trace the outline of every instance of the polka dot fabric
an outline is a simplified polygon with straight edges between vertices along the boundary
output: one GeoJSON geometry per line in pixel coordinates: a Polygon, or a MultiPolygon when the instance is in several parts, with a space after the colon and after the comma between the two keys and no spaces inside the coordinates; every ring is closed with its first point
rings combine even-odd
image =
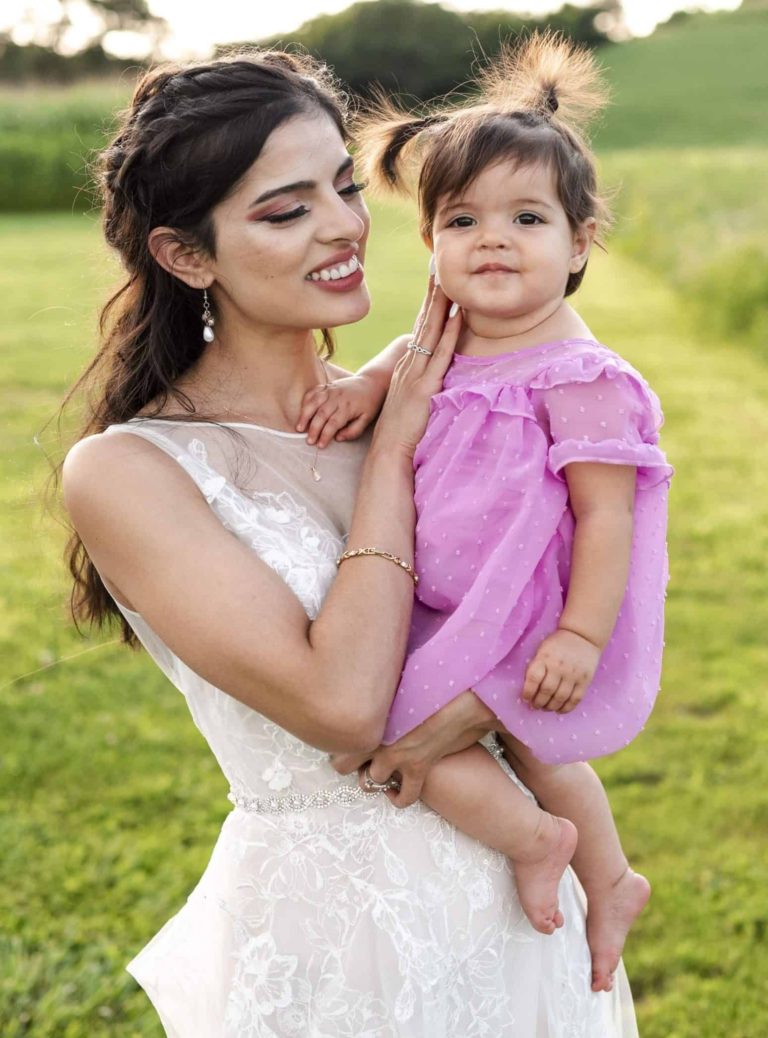
{"type": "Polygon", "coordinates": [[[466,689],[472,687],[506,727],[546,763],[593,759],[627,745],[642,729],[658,692],[663,642],[663,610],[668,573],[666,533],[668,487],[673,472],[657,442],[663,418],[658,399],[639,373],[618,355],[592,340],[567,340],[493,357],[456,357],[445,378],[443,390],[433,398],[429,424],[415,456],[417,522],[416,567],[420,577],[407,659],[388,720],[385,742],[395,741],[466,689]],[[563,467],[577,461],[637,466],[631,572],[615,630],[581,705],[569,715],[531,709],[520,697],[526,666],[545,637],[557,627],[567,592],[575,522],[569,503],[563,467]]]}

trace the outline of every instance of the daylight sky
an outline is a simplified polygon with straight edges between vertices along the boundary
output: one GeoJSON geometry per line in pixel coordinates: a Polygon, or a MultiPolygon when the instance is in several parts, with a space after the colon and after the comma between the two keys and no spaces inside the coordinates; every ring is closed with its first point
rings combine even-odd
{"type": "MultiPolygon", "coordinates": [[[[199,3],[188,0],[149,0],[150,9],[170,22],[171,34],[164,48],[167,56],[175,58],[206,56],[213,44],[255,39],[295,29],[303,22],[321,13],[335,13],[349,6],[352,0],[251,0],[209,0],[199,3]]],[[[658,22],[665,20],[675,11],[685,7],[712,10],[737,8],[741,0],[701,0],[687,5],[679,0],[623,0],[626,20],[632,33],[639,36],[650,33],[658,22]]],[[[35,31],[35,24],[41,25],[59,9],[55,0],[2,0],[0,11],[0,31],[11,29],[17,43],[29,42],[35,31]]],[[[452,0],[443,5],[459,11],[490,9],[507,11],[518,14],[544,14],[558,9],[563,3],[549,0],[529,0],[523,3],[510,3],[503,0],[452,0]]],[[[72,50],[77,49],[78,38],[88,31],[91,16],[84,2],[68,41],[72,50]]],[[[137,53],[136,40],[115,38],[106,42],[116,52],[137,53]]],[[[580,6],[587,6],[588,0],[574,0],[580,6]]]]}

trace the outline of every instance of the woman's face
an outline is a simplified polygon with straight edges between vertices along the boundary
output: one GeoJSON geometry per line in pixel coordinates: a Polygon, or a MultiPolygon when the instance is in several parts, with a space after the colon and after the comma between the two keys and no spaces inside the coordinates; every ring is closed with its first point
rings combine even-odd
{"type": "Polygon", "coordinates": [[[344,325],[360,320],[371,308],[362,265],[371,220],[353,175],[353,161],[332,118],[319,111],[291,118],[272,133],[260,155],[231,194],[214,208],[215,257],[205,263],[214,280],[209,290],[217,310],[217,334],[231,326],[309,329],[344,325]]]}

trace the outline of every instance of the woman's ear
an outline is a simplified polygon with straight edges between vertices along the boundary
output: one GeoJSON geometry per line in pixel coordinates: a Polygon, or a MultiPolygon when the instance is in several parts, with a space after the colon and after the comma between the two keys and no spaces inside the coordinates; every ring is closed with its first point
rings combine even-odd
{"type": "Polygon", "coordinates": [[[597,224],[595,218],[591,217],[584,221],[573,233],[573,245],[570,266],[570,273],[576,273],[582,270],[588,259],[595,236],[597,224]]]}
{"type": "Polygon", "coordinates": [[[177,232],[168,227],[156,227],[150,233],[148,239],[149,250],[156,262],[168,272],[192,288],[199,289],[210,287],[214,279],[209,267],[209,260],[201,253],[180,239],[177,232]]]}

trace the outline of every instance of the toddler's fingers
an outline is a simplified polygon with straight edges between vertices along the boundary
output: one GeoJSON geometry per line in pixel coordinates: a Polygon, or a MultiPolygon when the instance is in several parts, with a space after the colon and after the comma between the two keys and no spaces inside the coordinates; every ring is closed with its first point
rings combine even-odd
{"type": "Polygon", "coordinates": [[[317,441],[326,423],[335,413],[338,407],[338,401],[328,401],[319,407],[310,422],[307,432],[307,441],[311,446],[317,441]]]}
{"type": "Polygon", "coordinates": [[[561,683],[561,675],[548,669],[545,677],[537,693],[532,702],[532,706],[536,709],[545,709],[553,695],[556,693],[561,683]]]}
{"type": "Polygon", "coordinates": [[[296,427],[297,432],[304,432],[308,424],[315,413],[327,396],[328,386],[321,385],[308,390],[303,397],[299,418],[296,427]]]}
{"type": "Polygon", "coordinates": [[[577,682],[574,685],[573,689],[567,701],[559,709],[559,713],[569,713],[577,707],[581,701],[585,693],[587,686],[587,682],[577,682]]]}
{"type": "Polygon", "coordinates": [[[365,430],[370,423],[370,419],[367,415],[362,415],[352,421],[347,423],[336,435],[336,441],[342,441],[357,439],[365,430]]]}
{"type": "Polygon", "coordinates": [[[575,687],[575,683],[571,680],[564,678],[555,692],[547,704],[546,709],[552,711],[560,711],[564,704],[569,701],[575,687]]]}
{"type": "Polygon", "coordinates": [[[523,700],[530,703],[538,691],[540,686],[546,675],[546,667],[544,663],[538,659],[534,659],[529,665],[526,672],[522,695],[523,700]]]}
{"type": "Polygon", "coordinates": [[[346,427],[348,423],[348,417],[345,409],[339,407],[327,420],[317,441],[317,446],[323,448],[327,446],[341,429],[346,427]]]}

